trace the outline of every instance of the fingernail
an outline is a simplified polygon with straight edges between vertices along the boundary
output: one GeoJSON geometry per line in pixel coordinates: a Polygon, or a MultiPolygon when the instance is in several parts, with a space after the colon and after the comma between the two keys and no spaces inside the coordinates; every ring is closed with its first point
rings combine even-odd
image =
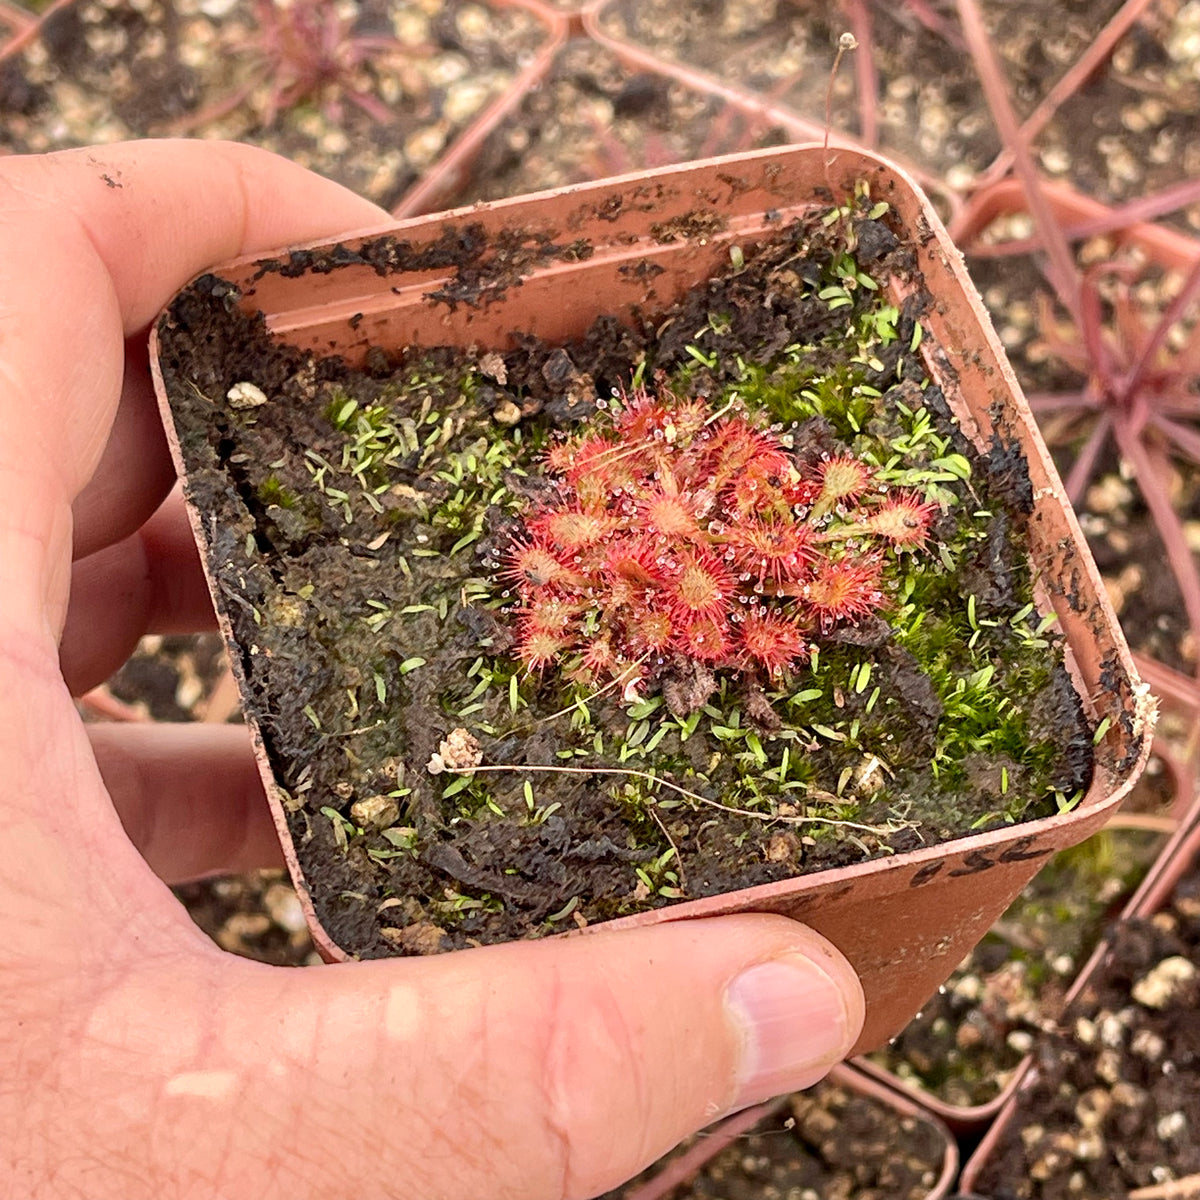
{"type": "Polygon", "coordinates": [[[845,1055],[851,1046],[850,1011],[844,991],[818,963],[802,955],[790,955],[750,967],[735,978],[726,990],[726,1003],[742,1034],[737,1093],[733,1108],[742,1108],[781,1094],[811,1086],[845,1055]]]}

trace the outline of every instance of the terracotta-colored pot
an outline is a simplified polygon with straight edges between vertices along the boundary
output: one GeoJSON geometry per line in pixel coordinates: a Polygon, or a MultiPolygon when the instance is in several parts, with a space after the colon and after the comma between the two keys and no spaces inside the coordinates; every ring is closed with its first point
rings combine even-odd
{"type": "MultiPolygon", "coordinates": [[[[855,1053],[875,1047],[896,1033],[974,945],[1048,856],[1096,831],[1124,797],[1149,755],[1154,715],[1050,459],[978,297],[931,206],[907,177],[882,159],[859,152],[808,147],[754,152],[413,220],[340,243],[220,266],[214,274],[235,286],[229,301],[264,314],[269,332],[296,346],[361,364],[372,347],[449,344],[505,348],[514,329],[554,342],[581,335],[599,313],[626,320],[635,311],[663,309],[730,259],[730,247],[777,229],[780,217],[828,209],[830,189],[846,195],[864,180],[910,238],[934,304],[922,318],[929,335],[922,347],[932,379],[943,384],[962,431],[979,445],[1014,444],[1025,455],[1036,503],[1027,538],[1044,605],[1057,612],[1078,693],[1107,731],[1097,744],[1093,783],[1076,810],[877,860],[645,912],[613,922],[613,928],[746,911],[781,913],[809,923],[839,946],[860,973],[867,997],[867,1021],[855,1053]],[[469,227],[472,244],[489,247],[472,267],[475,303],[440,302],[430,293],[452,282],[443,268],[402,271],[388,266],[388,253],[407,259],[469,227]],[[513,266],[514,234],[519,231],[525,266],[513,266]],[[701,223],[705,232],[678,233],[701,223]],[[704,222],[683,220],[700,210],[704,222]]],[[[289,834],[287,813],[267,766],[262,729],[252,725],[267,788],[295,883],[324,956],[346,957],[321,927],[289,834]]],[[[192,511],[192,523],[206,559],[213,531],[202,513],[192,511]]],[[[153,339],[151,359],[168,429],[174,431],[153,339]]],[[[217,597],[224,633],[233,628],[217,597]]]]}
{"type": "MultiPolygon", "coordinates": [[[[668,1159],[661,1169],[640,1185],[627,1187],[621,1194],[622,1200],[664,1200],[676,1189],[695,1177],[709,1163],[731,1144],[754,1133],[757,1127],[766,1123],[787,1104],[789,1097],[785,1096],[734,1115],[705,1132],[683,1153],[668,1159]]],[[[957,1144],[942,1122],[911,1100],[896,1093],[852,1067],[843,1065],[835,1068],[828,1078],[829,1083],[873,1100],[902,1116],[920,1121],[934,1130],[944,1147],[939,1175],[927,1194],[926,1200],[939,1200],[946,1195],[957,1173],[959,1160],[957,1144]]]]}
{"type": "MultiPolygon", "coordinates": [[[[1132,898],[1120,920],[1151,917],[1167,903],[1180,880],[1200,864],[1200,801],[1170,840],[1154,869],[1132,898]]],[[[982,1139],[964,1168],[961,1181],[962,1188],[968,1191],[974,1187],[1011,1126],[1022,1118],[1021,1107],[1024,1093],[1037,1082],[1037,1068],[1032,1066],[1024,1075],[1019,1086],[982,1139]]],[[[1113,931],[1095,950],[1066,999],[1064,1007],[1068,1009],[1094,979],[1103,977],[1112,945],[1113,931]]],[[[1181,1191],[1180,1196],[1195,1194],[1181,1191]]]]}

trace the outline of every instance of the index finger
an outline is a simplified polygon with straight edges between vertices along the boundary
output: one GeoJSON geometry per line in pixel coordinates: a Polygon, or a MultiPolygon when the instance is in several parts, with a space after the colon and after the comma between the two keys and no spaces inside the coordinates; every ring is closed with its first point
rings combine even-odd
{"type": "MultiPolygon", "coordinates": [[[[66,576],[60,555],[68,553],[70,524],[64,511],[95,471],[113,423],[124,374],[123,338],[142,329],[177,289],[205,267],[230,257],[387,222],[386,213],[339,187],[273,155],[239,144],[176,140],[136,142],[109,147],[0,160],[0,240],[7,249],[0,266],[0,377],[15,402],[0,406],[0,515],[0,569],[0,594],[20,603],[31,619],[48,603],[60,620],[66,576]]],[[[149,395],[134,388],[131,403],[148,404],[149,395]]],[[[136,453],[115,456],[123,463],[137,462],[136,453]]],[[[137,489],[135,468],[129,488],[137,489]]]]}

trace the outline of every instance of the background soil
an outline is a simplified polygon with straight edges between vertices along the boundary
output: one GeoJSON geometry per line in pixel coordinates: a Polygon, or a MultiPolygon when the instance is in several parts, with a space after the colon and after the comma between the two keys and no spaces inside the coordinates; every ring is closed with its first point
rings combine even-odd
{"type": "Polygon", "coordinates": [[[1186,1196],[1190,1190],[1181,1182],[1200,1173],[1200,1146],[1194,1134],[1200,1122],[1200,985],[1196,967],[1200,937],[1200,876],[1193,874],[1181,883],[1172,901],[1151,918],[1123,925],[1104,966],[1063,1019],[1060,1030],[1038,1047],[1036,1075],[979,1186],[999,1200],[1054,1200],[1071,1196],[1102,1196],[1122,1200],[1132,1191],[1180,1181],[1176,1194],[1186,1196]]]}

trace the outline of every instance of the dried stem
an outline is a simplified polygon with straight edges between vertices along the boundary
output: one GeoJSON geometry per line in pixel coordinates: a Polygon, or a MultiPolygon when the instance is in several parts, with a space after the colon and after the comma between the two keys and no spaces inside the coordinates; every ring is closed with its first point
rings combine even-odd
{"type": "Polygon", "coordinates": [[[1128,1200],[1185,1200],[1185,1198],[1200,1196],[1200,1174],[1194,1174],[1180,1179],[1136,1189],[1128,1193],[1128,1200]]]}
{"type": "Polygon", "coordinates": [[[833,91],[837,73],[841,60],[846,52],[857,48],[857,41],[852,33],[846,32],[840,36],[834,61],[830,73],[826,95],[823,149],[827,184],[832,192],[832,186],[829,176],[829,161],[827,155],[829,144],[832,116],[833,91]]]}
{"type": "MultiPolygon", "coordinates": [[[[584,775],[611,775],[642,779],[654,785],[662,786],[692,801],[718,810],[729,815],[736,815],[768,823],[776,822],[795,825],[816,823],[838,828],[845,828],[878,835],[888,835],[905,828],[915,827],[910,821],[895,825],[875,826],[849,821],[811,815],[799,816],[786,816],[736,808],[710,799],[651,773],[625,768],[591,767],[584,768],[549,765],[484,765],[457,768],[446,766],[442,769],[445,773],[468,775],[485,772],[518,774],[527,772],[584,775]]],[[[839,803],[839,798],[827,793],[820,793],[820,799],[839,803]]]]}
{"type": "Polygon", "coordinates": [[[568,706],[540,720],[538,724],[543,724],[568,714],[597,698],[613,688],[629,681],[629,675],[649,658],[649,651],[633,662],[618,676],[602,687],[585,697],[578,697],[568,706]]]}

